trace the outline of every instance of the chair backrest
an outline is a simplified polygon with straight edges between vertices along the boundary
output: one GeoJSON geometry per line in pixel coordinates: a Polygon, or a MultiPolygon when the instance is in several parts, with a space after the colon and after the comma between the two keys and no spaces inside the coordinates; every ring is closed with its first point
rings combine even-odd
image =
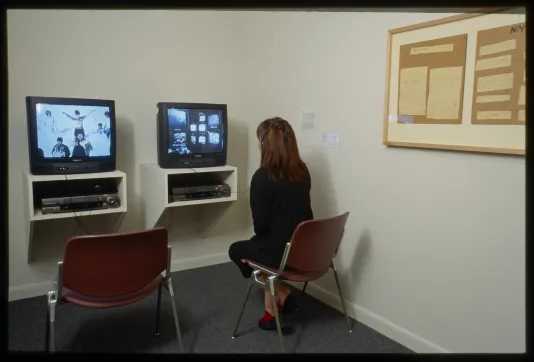
{"type": "Polygon", "coordinates": [[[167,268],[168,248],[168,231],[162,227],[147,230],[125,233],[73,237],[67,241],[63,263],[62,286],[84,295],[94,297],[111,297],[124,295],[138,291],[145,287],[167,268]]]}
{"type": "Polygon", "coordinates": [[[342,239],[346,222],[350,212],[345,213],[331,218],[310,220],[301,223],[295,230],[291,240],[291,246],[286,265],[296,270],[304,272],[326,273],[329,269],[333,258],[338,249],[342,239]]]}

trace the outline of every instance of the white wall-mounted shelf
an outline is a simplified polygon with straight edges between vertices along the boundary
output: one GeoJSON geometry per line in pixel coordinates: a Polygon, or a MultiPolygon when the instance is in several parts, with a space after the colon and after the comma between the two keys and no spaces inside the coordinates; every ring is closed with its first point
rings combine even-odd
{"type": "MultiPolygon", "coordinates": [[[[23,170],[24,215],[27,228],[27,239],[26,243],[28,250],[28,263],[31,263],[31,253],[34,237],[33,233],[34,227],[34,223],[49,220],[65,219],[89,216],[108,214],[126,213],[127,209],[126,184],[126,173],[118,171],[98,173],[63,175],[33,175],[27,170],[23,170]],[[116,183],[121,205],[119,207],[107,209],[82,211],[52,214],[43,214],[39,206],[35,204],[34,195],[36,185],[48,182],[61,181],[67,182],[78,180],[87,180],[90,179],[95,180],[111,179],[116,183]]],[[[74,195],[65,195],[66,198],[74,195]]]]}
{"type": "MultiPolygon", "coordinates": [[[[145,228],[151,228],[157,225],[161,217],[166,210],[170,208],[212,204],[217,203],[230,203],[237,200],[237,168],[233,166],[225,166],[201,168],[165,169],[161,168],[157,163],[143,163],[140,168],[142,196],[144,211],[145,228]],[[181,176],[194,174],[208,174],[219,182],[227,184],[230,188],[231,192],[230,197],[169,202],[169,189],[174,180],[179,180],[181,176]]],[[[210,224],[206,229],[204,235],[206,235],[216,224],[224,214],[222,211],[210,224]]]]}

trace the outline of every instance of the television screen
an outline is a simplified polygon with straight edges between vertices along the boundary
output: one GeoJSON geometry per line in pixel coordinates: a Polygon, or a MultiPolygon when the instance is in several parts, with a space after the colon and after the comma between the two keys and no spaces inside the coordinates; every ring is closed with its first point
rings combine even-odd
{"type": "Polygon", "coordinates": [[[221,120],[223,116],[223,110],[168,108],[167,113],[168,129],[169,135],[168,154],[179,154],[181,155],[196,154],[219,153],[224,151],[223,136],[225,131],[221,120]]]}
{"type": "Polygon", "coordinates": [[[52,159],[106,157],[111,156],[111,142],[110,137],[113,131],[110,119],[111,109],[107,106],[70,105],[36,103],[35,116],[37,132],[37,145],[40,156],[46,159],[52,159]]]}

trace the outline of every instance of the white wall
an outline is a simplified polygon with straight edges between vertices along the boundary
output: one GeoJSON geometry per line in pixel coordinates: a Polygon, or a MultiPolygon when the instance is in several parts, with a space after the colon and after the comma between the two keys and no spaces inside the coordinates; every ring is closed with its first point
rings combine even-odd
{"type": "MultiPolygon", "coordinates": [[[[525,158],[474,154],[386,148],[382,146],[382,136],[387,30],[451,15],[426,13],[366,13],[258,12],[248,14],[248,77],[254,108],[249,118],[255,122],[275,115],[289,119],[298,130],[300,108],[318,108],[322,131],[340,131],[341,141],[338,149],[302,148],[301,153],[312,169],[313,205],[317,216],[332,215],[348,209],[351,213],[339,257],[343,288],[356,317],[417,351],[486,352],[523,352],[525,348],[525,158]]],[[[314,294],[326,300],[333,300],[328,293],[336,291],[332,275],[317,283],[314,294]]]]}
{"type": "MultiPolygon", "coordinates": [[[[525,350],[524,158],[387,148],[381,146],[387,29],[439,18],[449,14],[387,13],[319,13],[131,11],[8,11],[10,126],[10,253],[10,287],[51,280],[55,255],[60,256],[60,244],[39,264],[27,265],[20,243],[23,237],[20,205],[20,167],[28,164],[27,154],[24,97],[29,94],[108,97],[116,100],[121,130],[118,167],[129,174],[129,213],[125,229],[134,228],[139,219],[134,206],[140,194],[136,164],[156,160],[154,115],[157,100],[180,100],[228,102],[232,136],[229,163],[240,167],[242,190],[259,162],[254,133],[257,123],[276,114],[296,124],[301,107],[319,108],[322,131],[341,131],[341,143],[339,149],[303,148],[302,152],[312,171],[314,212],[320,217],[348,210],[352,211],[339,259],[343,287],[353,316],[419,352],[520,352],[525,350]],[[168,44],[200,44],[194,52],[184,55],[168,44]],[[195,80],[215,79],[215,87],[208,89],[198,86],[195,80]]],[[[245,196],[210,240],[175,235],[174,246],[192,260],[209,252],[222,255],[232,240],[248,233],[235,230],[249,227],[245,196]]],[[[336,288],[330,275],[309,288],[309,292],[338,307],[331,294],[336,288]]],[[[181,221],[175,216],[172,227],[181,221]]]]}
{"type": "MultiPolygon", "coordinates": [[[[61,260],[64,243],[73,233],[76,225],[73,220],[37,223],[35,227],[34,252],[35,261],[28,266],[25,242],[25,228],[20,200],[22,196],[22,167],[28,167],[25,97],[29,95],[114,99],[116,103],[118,150],[117,168],[127,173],[128,211],[121,230],[133,230],[141,228],[140,200],[141,188],[137,166],[142,162],[156,162],[156,104],[160,101],[180,101],[225,103],[229,105],[230,124],[228,164],[237,166],[241,175],[239,184],[246,188],[248,145],[246,137],[248,125],[240,115],[241,88],[234,86],[241,82],[241,29],[231,12],[152,11],[119,11],[9,10],[8,15],[9,89],[9,209],[10,236],[9,253],[10,266],[9,281],[12,298],[47,292],[54,275],[57,261],[61,260]]],[[[229,243],[249,236],[246,197],[240,197],[207,239],[200,240],[195,220],[202,212],[200,207],[173,211],[171,236],[175,269],[226,261],[229,243]]],[[[92,216],[81,220],[93,234],[107,221],[106,217],[92,216]]],[[[162,225],[171,226],[170,217],[164,215],[162,225]]]]}

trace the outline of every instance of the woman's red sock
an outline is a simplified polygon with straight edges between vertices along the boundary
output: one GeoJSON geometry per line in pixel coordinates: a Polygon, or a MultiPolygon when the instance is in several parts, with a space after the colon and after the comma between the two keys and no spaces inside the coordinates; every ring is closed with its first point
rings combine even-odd
{"type": "MultiPolygon", "coordinates": [[[[270,312],[265,311],[264,314],[264,315],[261,320],[261,322],[269,322],[274,319],[274,316],[269,313],[270,312]]],[[[282,311],[282,306],[279,304],[277,304],[278,313],[280,314],[282,311]]]]}

